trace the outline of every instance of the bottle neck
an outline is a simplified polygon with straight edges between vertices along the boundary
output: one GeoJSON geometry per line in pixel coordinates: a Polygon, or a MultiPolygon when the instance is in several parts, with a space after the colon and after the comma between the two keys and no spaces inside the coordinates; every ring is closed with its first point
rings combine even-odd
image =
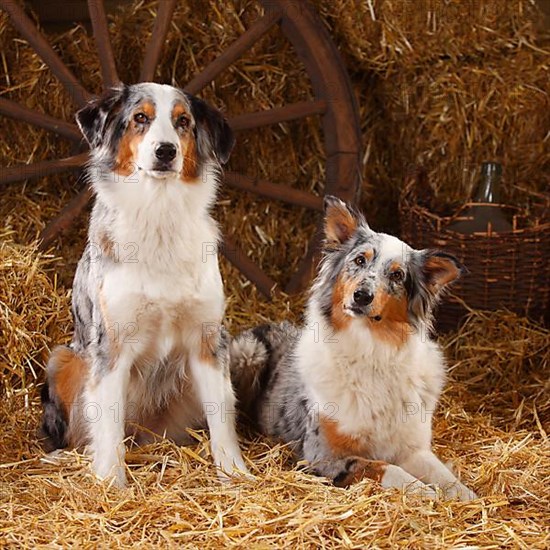
{"type": "Polygon", "coordinates": [[[489,203],[500,203],[500,191],[501,169],[500,165],[496,163],[483,163],[482,168],[480,182],[473,200],[474,202],[489,203]]]}

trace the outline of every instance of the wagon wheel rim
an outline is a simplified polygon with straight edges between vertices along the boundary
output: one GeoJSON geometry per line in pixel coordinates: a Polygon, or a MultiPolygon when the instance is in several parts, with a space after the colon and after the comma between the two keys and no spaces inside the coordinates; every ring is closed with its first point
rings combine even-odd
{"type": "MultiPolygon", "coordinates": [[[[194,96],[237,61],[275,26],[279,26],[307,71],[315,99],[227,118],[235,132],[321,115],[326,159],[325,170],[325,194],[331,194],[352,203],[357,201],[361,184],[360,165],[360,130],[357,109],[350,82],[337,49],[314,10],[307,3],[290,0],[260,0],[265,12],[183,88],[194,96]]],[[[0,6],[8,15],[12,24],[41,58],[64,87],[77,107],[82,107],[92,96],[64,63],[16,0],[0,0],[0,6]]],[[[230,187],[312,210],[322,210],[323,197],[290,186],[226,170],[223,181],[230,187]]],[[[111,43],[103,0],[87,0],[99,60],[103,87],[108,88],[120,83],[111,43]]],[[[177,0],[164,0],[159,2],[153,30],[145,52],[138,81],[153,81],[177,0]]],[[[25,107],[13,101],[0,97],[0,114],[23,121],[55,133],[61,137],[76,143],[82,142],[80,133],[76,125],[25,107]]],[[[2,168],[0,185],[83,168],[88,158],[87,152],[64,158],[2,168]]],[[[222,251],[226,258],[269,299],[278,285],[258,265],[239,249],[232,235],[225,235],[222,251]]],[[[86,185],[41,232],[41,247],[47,248],[58,235],[70,227],[92,198],[92,190],[86,185]]],[[[285,289],[289,293],[294,293],[304,288],[311,277],[318,254],[322,231],[321,220],[309,243],[307,251],[285,289]]]]}

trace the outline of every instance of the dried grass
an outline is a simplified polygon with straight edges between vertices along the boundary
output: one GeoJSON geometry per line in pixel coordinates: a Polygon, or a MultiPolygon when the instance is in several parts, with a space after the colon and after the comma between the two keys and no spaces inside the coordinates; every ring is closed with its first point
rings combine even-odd
{"type": "Polygon", "coordinates": [[[455,386],[455,394],[470,412],[478,412],[491,415],[503,426],[512,430],[519,428],[540,431],[541,436],[546,437],[550,424],[550,331],[535,323],[514,313],[504,311],[494,312],[484,312],[476,311],[468,317],[458,334],[449,337],[448,350],[457,363],[452,369],[453,375],[462,381],[460,388],[455,386]],[[491,395],[490,403],[486,398],[487,393],[491,395]]]}
{"type": "MultiPolygon", "coordinates": [[[[386,138],[388,143],[408,144],[395,154],[395,149],[387,155],[391,174],[404,174],[407,168],[414,164],[424,166],[433,185],[436,207],[449,213],[454,212],[477,189],[480,164],[488,159],[500,162],[504,165],[503,202],[529,210],[532,196],[524,190],[547,191],[550,180],[550,149],[547,142],[550,125],[550,99],[548,85],[550,78],[550,49],[546,54],[526,49],[506,55],[506,62],[497,59],[466,61],[439,61],[424,71],[407,70],[381,83],[380,92],[384,100],[387,128],[386,138]]],[[[393,183],[400,187],[403,181],[393,183]]]]}
{"type": "Polygon", "coordinates": [[[7,240],[8,234],[0,235],[0,396],[27,389],[43,379],[43,368],[53,343],[65,341],[70,328],[67,296],[65,290],[57,285],[57,276],[52,272],[55,265],[55,258],[39,254],[36,247],[19,245],[7,240]]]}
{"type": "Polygon", "coordinates": [[[426,167],[436,195],[436,206],[447,213],[470,198],[475,187],[481,162],[494,159],[504,164],[503,201],[530,210],[535,198],[531,192],[547,192],[550,185],[550,149],[548,145],[550,121],[550,100],[548,84],[550,80],[550,34],[541,32],[540,24],[544,18],[532,0],[514,0],[509,2],[468,0],[455,1],[433,0],[315,0],[348,64],[359,100],[365,147],[364,170],[365,187],[364,200],[372,217],[394,231],[396,203],[408,169],[415,163],[426,167]]]}
{"type": "Polygon", "coordinates": [[[353,60],[349,67],[368,72],[372,71],[386,78],[391,78],[401,71],[432,66],[441,59],[463,60],[486,58],[526,47],[533,47],[541,35],[541,14],[533,0],[514,0],[509,2],[465,0],[313,0],[328,23],[343,54],[353,60]]]}
{"type": "MultiPolygon", "coordinates": [[[[57,460],[45,461],[35,439],[40,410],[36,381],[23,369],[2,373],[10,396],[0,402],[0,531],[4,544],[28,547],[51,546],[107,546],[111,547],[172,545],[207,548],[230,546],[253,548],[290,547],[419,547],[442,548],[473,546],[480,548],[546,548],[550,542],[547,513],[550,502],[550,450],[547,433],[550,426],[550,398],[548,390],[550,332],[506,312],[487,315],[475,312],[459,333],[447,341],[451,380],[435,419],[435,449],[482,498],[472,503],[428,502],[393,491],[383,491],[367,480],[345,491],[294,468],[288,449],[247,433],[243,453],[257,480],[228,486],[220,485],[209,456],[207,437],[199,431],[196,446],[184,448],[165,442],[129,451],[130,488],[122,492],[99,485],[91,477],[86,458],[74,452],[62,453],[57,460]]],[[[26,289],[15,294],[27,297],[23,323],[6,323],[11,365],[41,365],[44,350],[56,337],[46,337],[39,327],[48,314],[65,331],[68,311],[65,290],[53,288],[43,267],[29,268],[36,259],[36,249],[9,245],[9,260],[3,257],[4,267],[21,266],[17,271],[26,277],[26,289]]],[[[243,303],[236,277],[227,280],[232,327],[287,317],[287,309],[300,310],[300,300],[268,304],[248,295],[243,303]]],[[[0,278],[0,293],[14,292],[13,279],[0,278]]]]}
{"type": "MultiPolygon", "coordinates": [[[[0,545],[30,547],[82,547],[159,546],[270,548],[274,547],[543,548],[550,546],[550,458],[549,331],[506,312],[474,313],[459,333],[446,339],[451,379],[434,424],[436,449],[482,497],[473,503],[430,503],[378,488],[367,480],[345,491],[296,470],[287,450],[248,433],[243,451],[258,481],[232,486],[220,486],[208,455],[207,439],[199,432],[197,446],[183,449],[166,442],[131,451],[128,462],[132,481],[127,491],[109,490],[93,481],[82,455],[65,452],[56,464],[44,463],[35,437],[40,412],[37,383],[48,347],[65,340],[69,332],[68,291],[76,262],[84,244],[85,222],[71,235],[60,238],[54,255],[38,255],[32,242],[44,225],[76,191],[75,178],[62,175],[9,186],[0,193],[0,374],[4,396],[0,405],[0,545]]],[[[535,50],[530,2],[448,2],[428,18],[423,4],[411,13],[411,2],[371,0],[357,4],[357,21],[350,0],[316,0],[353,69],[365,136],[366,211],[371,218],[395,228],[395,199],[406,163],[422,158],[443,200],[453,201],[469,190],[470,180],[462,177],[462,162],[474,163],[496,153],[521,176],[516,180],[529,190],[541,189],[543,169],[549,159],[543,148],[544,105],[538,91],[546,73],[545,62],[535,50]],[[373,8],[380,27],[373,33],[364,11],[373,8]],[[460,192],[449,188],[449,182],[459,182],[460,192]],[[438,142],[448,147],[445,156],[438,148],[438,142]]],[[[225,190],[215,210],[223,225],[237,233],[242,246],[279,281],[291,273],[306,246],[314,221],[311,213],[225,190]]],[[[233,115],[309,98],[309,82],[286,42],[275,32],[203,94],[233,115]]],[[[255,2],[212,2],[208,11],[199,0],[180,2],[158,79],[180,85],[217,54],[255,17],[255,2]],[[200,9],[203,25],[187,15],[200,9]]],[[[229,167],[321,192],[323,153],[317,119],[239,135],[240,144],[229,167]]],[[[67,96],[45,67],[0,15],[4,94],[70,121],[73,111],[67,96]]],[[[280,296],[270,304],[226,262],[222,264],[228,299],[227,323],[232,331],[268,320],[299,319],[304,298],[280,296]]],[[[150,30],[154,2],[137,2],[134,9],[116,15],[111,25],[117,29],[114,46],[123,78],[129,81],[137,74],[141,50],[150,30]]],[[[71,148],[53,135],[4,119],[4,130],[11,139],[0,141],[0,165],[68,155],[71,148]]],[[[83,27],[52,38],[57,48],[91,90],[96,90],[99,70],[91,38],[83,27]]]]}

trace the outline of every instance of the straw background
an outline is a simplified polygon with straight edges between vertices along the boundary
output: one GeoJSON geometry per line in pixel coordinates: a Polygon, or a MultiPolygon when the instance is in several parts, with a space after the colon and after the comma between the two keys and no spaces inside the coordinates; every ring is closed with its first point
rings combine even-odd
{"type": "MultiPolygon", "coordinates": [[[[40,414],[38,393],[49,348],[70,338],[70,289],[75,266],[85,241],[85,215],[71,234],[62,236],[48,254],[39,254],[35,241],[41,229],[82,186],[76,177],[67,174],[12,184],[0,191],[0,546],[50,547],[165,546],[270,548],[274,547],[543,548],[550,546],[550,460],[549,329],[507,312],[473,312],[459,332],[443,337],[449,364],[449,382],[434,424],[434,448],[482,498],[469,504],[424,501],[381,489],[367,480],[345,491],[296,470],[287,449],[245,431],[243,453],[258,481],[220,487],[209,457],[207,437],[197,432],[197,446],[182,449],[166,442],[129,452],[130,487],[124,491],[109,490],[93,481],[82,455],[64,452],[55,463],[45,462],[35,437],[40,414]]],[[[547,204],[550,162],[549,42],[535,4],[528,0],[362,0],[317,0],[313,1],[341,51],[358,99],[364,143],[362,205],[373,228],[398,232],[397,199],[409,164],[422,164],[428,172],[439,209],[451,210],[471,195],[479,163],[492,158],[504,162],[504,200],[527,209],[547,204]]],[[[239,235],[240,245],[278,281],[285,282],[304,252],[316,220],[314,213],[224,189],[214,212],[222,225],[239,235]]],[[[275,29],[233,67],[203,91],[202,96],[232,115],[308,99],[312,96],[307,77],[285,38],[275,29]]],[[[252,0],[210,1],[180,1],[156,80],[181,85],[231,43],[261,12],[252,0]]],[[[314,118],[238,135],[238,145],[228,168],[322,193],[324,155],[319,120],[314,118]]],[[[73,119],[73,105],[48,69],[0,13],[0,94],[68,121],[73,119]]],[[[268,320],[299,320],[305,297],[279,297],[270,304],[224,260],[222,266],[228,304],[227,324],[231,331],[268,320]]],[[[157,3],[143,0],[112,14],[111,35],[121,77],[129,83],[135,80],[157,3]]],[[[3,118],[0,166],[70,155],[72,146],[50,133],[3,118]]],[[[100,75],[92,36],[84,26],[48,37],[88,90],[99,92],[100,75]]]]}

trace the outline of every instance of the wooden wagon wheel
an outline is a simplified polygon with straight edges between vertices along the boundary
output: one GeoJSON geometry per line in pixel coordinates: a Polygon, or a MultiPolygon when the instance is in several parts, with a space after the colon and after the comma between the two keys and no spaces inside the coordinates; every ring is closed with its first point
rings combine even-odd
{"type": "MultiPolygon", "coordinates": [[[[221,54],[190,81],[184,90],[196,94],[234,63],[274,26],[278,25],[295,50],[310,77],[315,99],[228,118],[231,125],[236,132],[316,115],[321,115],[326,156],[326,173],[325,192],[355,203],[360,187],[360,132],[356,106],[349,79],[337,50],[322,23],[306,1],[288,0],[260,0],[265,14],[259,18],[221,54]]],[[[0,0],[0,7],[6,11],[13,25],[42,59],[66,89],[77,107],[82,107],[91,96],[60,58],[16,0],[0,0]]],[[[225,172],[225,183],[232,187],[284,202],[316,210],[322,210],[322,197],[282,184],[278,184],[233,172],[225,172]]],[[[119,80],[110,40],[103,0],[87,0],[99,59],[104,89],[116,85],[119,80]]],[[[168,31],[177,0],[160,0],[152,34],[146,49],[138,81],[154,80],[155,71],[168,31]]],[[[48,130],[76,143],[81,141],[80,133],[74,124],[38,112],[0,97],[0,113],[48,130]]],[[[0,185],[12,182],[81,168],[87,159],[87,152],[65,158],[3,168],[0,174],[0,185]]],[[[277,284],[244,254],[239,252],[231,236],[225,235],[224,255],[268,297],[277,284]]],[[[67,204],[57,218],[50,222],[41,234],[43,246],[48,246],[59,233],[69,228],[91,198],[90,188],[86,188],[67,204]]],[[[308,282],[318,246],[320,233],[319,228],[309,244],[308,251],[286,288],[287,293],[299,290],[308,282]]]]}

